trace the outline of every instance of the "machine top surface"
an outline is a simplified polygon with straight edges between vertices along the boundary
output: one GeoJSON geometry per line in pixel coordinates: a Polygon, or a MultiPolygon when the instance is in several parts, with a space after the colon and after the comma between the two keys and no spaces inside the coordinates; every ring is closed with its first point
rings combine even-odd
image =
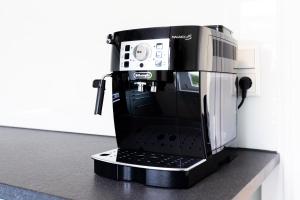
{"type": "Polygon", "coordinates": [[[167,26],[153,27],[141,28],[129,29],[117,31],[115,33],[126,31],[136,31],[143,30],[160,29],[164,29],[180,27],[181,28],[190,28],[192,27],[201,28],[203,27],[208,28],[212,30],[219,31],[217,32],[223,33],[227,35],[231,35],[234,33],[230,29],[222,25],[206,25],[202,26],[198,25],[178,25],[176,26],[167,26]]]}

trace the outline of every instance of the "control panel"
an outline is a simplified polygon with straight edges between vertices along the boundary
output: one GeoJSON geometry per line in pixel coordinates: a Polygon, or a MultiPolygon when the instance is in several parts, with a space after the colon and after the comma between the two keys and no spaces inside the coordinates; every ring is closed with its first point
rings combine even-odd
{"type": "Polygon", "coordinates": [[[120,71],[125,71],[148,70],[168,70],[169,66],[169,38],[165,39],[156,39],[146,40],[126,41],[121,43],[120,56],[120,71]]]}

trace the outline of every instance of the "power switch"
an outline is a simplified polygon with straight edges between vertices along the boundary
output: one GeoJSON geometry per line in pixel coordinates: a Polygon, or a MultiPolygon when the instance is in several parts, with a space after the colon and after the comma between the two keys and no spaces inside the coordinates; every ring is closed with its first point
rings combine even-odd
{"type": "Polygon", "coordinates": [[[124,63],[124,67],[127,67],[125,68],[129,67],[129,61],[125,61],[124,63]]]}
{"type": "Polygon", "coordinates": [[[125,47],[125,51],[130,51],[130,45],[126,45],[125,47]]]}

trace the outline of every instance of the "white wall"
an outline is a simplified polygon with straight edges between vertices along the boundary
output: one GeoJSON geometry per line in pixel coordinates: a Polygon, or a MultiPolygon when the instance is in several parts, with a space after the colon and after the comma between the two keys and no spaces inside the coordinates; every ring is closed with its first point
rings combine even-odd
{"type": "Polygon", "coordinates": [[[102,117],[92,115],[95,99],[96,90],[91,87],[92,80],[110,71],[110,53],[109,46],[105,42],[107,34],[118,30],[142,27],[161,26],[189,24],[224,24],[237,31],[239,25],[239,13],[234,11],[239,10],[239,4],[231,3],[208,1],[203,2],[199,1],[161,1],[157,0],[142,2],[137,0],[131,1],[72,1],[68,0],[50,1],[43,1],[35,0],[27,1],[14,0],[0,2],[0,71],[0,89],[1,93],[0,104],[0,125],[16,126],[43,129],[81,132],[85,133],[114,135],[109,91],[104,103],[104,113],[102,117]]]}
{"type": "Polygon", "coordinates": [[[109,71],[110,53],[109,46],[105,42],[106,35],[118,30],[142,27],[161,26],[189,24],[223,24],[234,30],[236,39],[260,41],[262,47],[261,88],[261,97],[248,99],[244,108],[240,113],[240,143],[251,147],[275,149],[276,143],[275,139],[264,143],[267,138],[275,138],[272,130],[277,130],[274,126],[277,119],[269,120],[273,112],[277,88],[269,86],[275,78],[274,55],[276,51],[276,34],[270,34],[270,30],[276,33],[276,5],[271,0],[255,1],[240,1],[236,0],[228,2],[220,1],[184,1],[162,1],[154,0],[146,4],[139,1],[87,1],[40,1],[36,0],[26,1],[0,1],[0,70],[0,89],[1,93],[0,104],[0,124],[25,127],[99,134],[114,134],[113,129],[111,106],[109,94],[105,100],[103,116],[92,116],[96,91],[91,86],[92,80],[101,76],[109,71]],[[251,118],[252,122],[248,124],[246,118],[251,118]],[[257,137],[264,137],[256,142],[257,137]],[[134,12],[129,12],[132,8],[134,5],[134,12]]]}
{"type": "Polygon", "coordinates": [[[108,7],[102,5],[100,1],[41,1],[37,0],[27,1],[0,1],[0,89],[1,93],[0,104],[0,124],[4,125],[25,127],[99,134],[113,134],[112,114],[107,101],[104,110],[106,116],[102,117],[92,115],[96,92],[92,87],[92,80],[109,70],[109,49],[105,42],[106,34],[112,31],[109,27],[111,22],[106,20],[110,14],[108,7]]]}
{"type": "MultiPolygon", "coordinates": [[[[0,2],[0,125],[89,133],[114,135],[109,86],[104,104],[103,116],[93,116],[96,90],[91,87],[93,78],[98,78],[110,71],[110,48],[105,42],[107,34],[119,30],[154,26],[223,24],[234,31],[234,36],[239,40],[253,40],[261,46],[260,61],[260,96],[247,98],[244,106],[239,112],[239,120],[237,144],[244,147],[280,150],[282,134],[284,127],[282,119],[286,111],[281,108],[282,103],[287,103],[281,98],[285,91],[280,81],[282,72],[279,57],[281,47],[278,41],[281,37],[282,15],[279,1],[265,0],[238,0],[224,1],[188,0],[184,1],[172,0],[164,1],[160,0],[142,1],[135,0],[129,1],[119,0],[101,1],[57,0],[47,1],[33,0],[29,1],[12,0],[0,2]]],[[[281,185],[276,186],[278,193],[271,191],[272,183],[265,187],[265,192],[282,200],[281,185]]],[[[278,170],[274,176],[276,181],[283,170],[278,170]]]]}
{"type": "Polygon", "coordinates": [[[281,121],[282,125],[281,133],[279,135],[279,151],[281,154],[281,159],[283,175],[282,179],[284,184],[284,193],[285,199],[300,199],[299,187],[300,185],[300,173],[299,169],[300,163],[299,148],[300,144],[299,123],[300,123],[299,118],[300,106],[299,102],[300,98],[300,90],[299,77],[300,71],[299,64],[300,50],[299,52],[300,40],[299,36],[300,34],[300,27],[298,26],[300,17],[299,6],[299,1],[291,0],[280,1],[281,18],[280,23],[281,29],[281,33],[279,53],[281,57],[279,64],[281,73],[281,82],[283,89],[282,97],[283,101],[281,105],[282,115],[281,121]]]}
{"type": "Polygon", "coordinates": [[[280,124],[280,111],[273,108],[277,108],[280,100],[280,94],[281,90],[278,78],[280,75],[278,71],[279,65],[277,64],[278,60],[278,41],[280,28],[278,22],[279,18],[277,1],[269,0],[253,0],[249,1],[241,1],[239,35],[238,40],[249,40],[258,45],[260,50],[258,64],[259,68],[258,72],[260,77],[260,96],[256,97],[250,97],[246,100],[245,104],[239,112],[238,131],[238,144],[245,147],[263,149],[276,150],[278,145],[278,132],[280,124]]]}

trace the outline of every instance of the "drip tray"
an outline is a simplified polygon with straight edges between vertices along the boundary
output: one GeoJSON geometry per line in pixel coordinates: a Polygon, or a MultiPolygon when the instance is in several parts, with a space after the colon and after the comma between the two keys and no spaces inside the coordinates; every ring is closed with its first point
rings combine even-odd
{"type": "Polygon", "coordinates": [[[162,169],[171,170],[188,170],[206,161],[207,160],[193,157],[173,155],[161,153],[157,153],[151,152],[122,149],[115,149],[98,154],[92,156],[93,159],[110,163],[115,163],[120,165],[131,166],[142,168],[150,168],[164,170],[162,169]]]}
{"type": "Polygon", "coordinates": [[[131,181],[140,183],[151,186],[169,188],[186,188],[190,187],[211,173],[217,170],[221,166],[232,159],[232,155],[229,151],[223,150],[207,159],[202,159],[186,156],[182,156],[159,153],[141,151],[118,149],[114,149],[102,153],[93,155],[94,163],[94,170],[97,175],[108,178],[121,181],[131,181]]]}

